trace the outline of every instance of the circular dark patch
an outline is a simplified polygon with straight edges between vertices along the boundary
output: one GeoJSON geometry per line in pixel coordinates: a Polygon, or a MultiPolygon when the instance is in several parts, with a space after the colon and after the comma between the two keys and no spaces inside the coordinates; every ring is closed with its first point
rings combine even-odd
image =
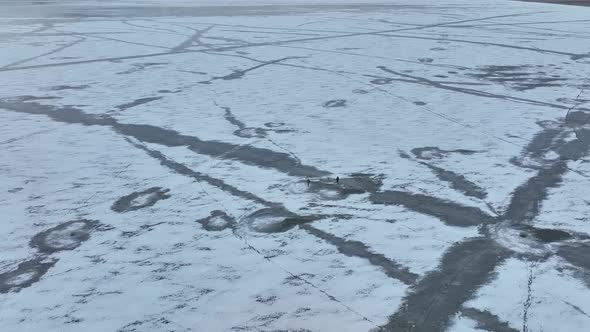
{"type": "Polygon", "coordinates": [[[298,225],[310,222],[316,219],[315,217],[299,216],[280,207],[275,208],[267,208],[256,211],[245,217],[243,219],[251,230],[262,233],[278,233],[287,231],[298,225]]]}
{"type": "Polygon", "coordinates": [[[478,152],[476,151],[463,149],[449,150],[443,150],[437,147],[418,147],[420,148],[415,148],[410,151],[418,158],[426,160],[437,159],[443,158],[452,153],[458,153],[464,155],[470,155],[478,152]]]}
{"type": "Polygon", "coordinates": [[[221,231],[225,229],[232,228],[236,226],[234,219],[221,210],[215,210],[211,212],[210,216],[196,221],[201,224],[203,228],[208,231],[221,231]]]}
{"type": "Polygon", "coordinates": [[[17,292],[24,288],[28,287],[39,280],[55,263],[56,260],[44,262],[42,257],[20,263],[15,270],[0,274],[0,293],[17,292]]]}
{"type": "Polygon", "coordinates": [[[323,107],[331,108],[338,107],[344,107],[346,104],[346,100],[342,99],[335,99],[337,100],[332,100],[328,101],[323,104],[323,107]]]}
{"type": "Polygon", "coordinates": [[[377,79],[371,80],[370,83],[378,85],[383,85],[391,83],[394,80],[390,78],[379,78],[377,79]]]}
{"type": "Polygon", "coordinates": [[[49,254],[59,251],[66,250],[72,250],[78,247],[83,242],[89,239],[91,232],[95,229],[99,222],[92,220],[83,220],[75,220],[67,222],[46,230],[36,235],[31,239],[30,244],[31,247],[36,248],[41,252],[49,254]]]}
{"type": "Polygon", "coordinates": [[[121,213],[140,209],[146,207],[154,205],[157,201],[170,198],[171,196],[167,194],[169,191],[169,189],[163,189],[160,187],[153,187],[146,190],[139,192],[135,192],[131,194],[124,196],[120,198],[113,204],[111,208],[113,211],[121,213]]]}

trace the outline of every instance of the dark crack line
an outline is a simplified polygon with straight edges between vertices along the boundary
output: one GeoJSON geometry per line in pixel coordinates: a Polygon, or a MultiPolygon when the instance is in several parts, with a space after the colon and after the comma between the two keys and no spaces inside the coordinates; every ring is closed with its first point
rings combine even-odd
{"type": "Polygon", "coordinates": [[[244,77],[248,72],[256,70],[266,66],[276,64],[286,60],[293,59],[304,58],[302,57],[286,57],[282,58],[268,61],[259,61],[263,63],[241,70],[235,70],[230,74],[218,77],[214,77],[207,81],[201,83],[210,83],[216,80],[229,80],[240,79],[244,77]]]}
{"type": "Polygon", "coordinates": [[[280,206],[280,204],[265,200],[249,192],[244,191],[227,184],[223,181],[195,171],[167,157],[161,152],[147,148],[144,144],[140,144],[132,141],[123,133],[118,133],[123,135],[125,140],[127,141],[135,147],[147,153],[151,157],[158,160],[161,165],[172,170],[176,173],[192,178],[200,182],[205,182],[234,196],[255,202],[268,207],[280,206]]]}
{"type": "MultiPolygon", "coordinates": [[[[413,292],[404,300],[404,308],[419,308],[411,309],[409,314],[395,314],[390,321],[395,323],[386,325],[384,328],[396,326],[395,317],[410,317],[418,316],[417,331],[436,331],[443,330],[453,313],[457,312],[459,306],[479,287],[489,278],[495,267],[509,255],[495,244],[492,240],[484,238],[476,238],[453,246],[445,254],[441,262],[440,271],[434,271],[429,274],[413,288],[413,292]],[[440,290],[447,291],[446,295],[439,294],[440,290]],[[420,310],[429,301],[424,310],[420,310]],[[434,301],[430,302],[434,294],[434,301]]],[[[413,324],[411,320],[401,319],[400,321],[408,327],[413,324]]],[[[108,118],[103,121],[108,122],[108,118]]]]}
{"type": "Polygon", "coordinates": [[[419,36],[414,36],[402,35],[387,33],[375,33],[379,36],[400,38],[428,40],[445,41],[463,43],[478,45],[491,46],[529,51],[537,53],[550,54],[562,56],[566,56],[573,57],[579,56],[579,54],[574,53],[543,49],[532,47],[504,44],[489,42],[485,42],[475,41],[460,39],[446,38],[442,38],[419,36]]]}
{"type": "Polygon", "coordinates": [[[579,307],[567,301],[563,300],[561,301],[579,313],[589,318],[590,318],[590,315],[589,315],[583,310],[579,307]]]}
{"type": "Polygon", "coordinates": [[[209,37],[204,37],[204,39],[218,40],[230,43],[234,43],[238,45],[245,45],[250,44],[250,42],[242,39],[232,38],[223,37],[219,37],[207,36],[209,37]]]}
{"type": "Polygon", "coordinates": [[[407,285],[411,285],[415,283],[419,277],[417,274],[413,273],[407,268],[381,254],[370,251],[368,247],[362,242],[344,239],[338,237],[332,234],[327,233],[308,224],[299,225],[299,227],[308,233],[336,247],[340,253],[349,257],[355,257],[367,260],[374,266],[379,267],[382,272],[389,277],[400,281],[407,285]]]}
{"type": "MultiPolygon", "coordinates": [[[[148,31],[156,32],[163,33],[161,32],[177,35],[182,35],[182,34],[174,30],[162,28],[153,27],[140,25],[136,23],[132,23],[127,20],[123,20],[120,22],[128,26],[135,27],[144,29],[148,29],[148,31]]],[[[147,30],[142,30],[145,31],[147,30]]]]}
{"type": "Polygon", "coordinates": [[[506,100],[538,106],[543,106],[567,110],[569,107],[562,105],[544,102],[528,99],[496,94],[472,89],[449,86],[424,78],[398,72],[390,69],[384,66],[376,67],[388,73],[403,77],[409,78],[408,83],[412,83],[424,85],[446,90],[482,97],[506,100]]]}
{"type": "Polygon", "coordinates": [[[108,115],[96,116],[87,114],[78,109],[71,107],[62,108],[30,102],[15,102],[0,99],[0,107],[15,112],[36,115],[44,115],[57,122],[82,124],[88,126],[105,126],[125,135],[146,143],[153,143],[171,147],[185,146],[190,150],[196,153],[210,156],[214,158],[230,160],[237,160],[245,164],[272,169],[294,176],[307,177],[319,177],[331,174],[311,166],[301,164],[292,158],[289,154],[262,148],[258,148],[246,145],[238,145],[216,141],[204,141],[196,137],[181,134],[175,131],[150,125],[130,124],[121,123],[108,115]]]}
{"type": "MultiPolygon", "coordinates": [[[[170,159],[158,151],[148,149],[145,145],[134,142],[125,136],[124,139],[135,147],[144,151],[151,157],[160,161],[161,165],[171,169],[176,173],[193,178],[198,181],[202,181],[227,192],[232,195],[246,199],[252,200],[258,203],[268,206],[280,206],[280,204],[266,201],[258,197],[251,193],[242,191],[226,184],[222,181],[194,171],[185,166],[170,159]]],[[[375,323],[367,317],[344,303],[329,293],[313,283],[298,275],[293,273],[274,262],[273,260],[251,244],[249,240],[243,235],[234,230],[233,233],[235,237],[244,241],[248,248],[256,253],[272,264],[279,267],[283,271],[292,277],[305,283],[326,296],[331,300],[342,306],[349,311],[361,317],[368,322],[375,323]]],[[[369,259],[372,264],[381,263],[381,261],[377,261],[369,259]]],[[[229,214],[224,205],[216,200],[224,209],[229,214]]],[[[324,238],[328,243],[336,245],[330,241],[324,238]]],[[[203,191],[208,195],[210,194],[203,188],[203,191]]],[[[375,256],[382,256],[378,254],[371,254],[375,256]]],[[[365,244],[359,243],[363,248],[365,244]]]]}
{"type": "MultiPolygon", "coordinates": [[[[167,157],[159,151],[150,149],[143,144],[132,141],[126,134],[115,127],[116,132],[122,135],[125,140],[135,147],[147,153],[151,157],[158,160],[162,166],[170,169],[176,173],[192,178],[199,182],[205,182],[234,196],[253,201],[268,207],[272,207],[281,206],[281,204],[267,201],[249,192],[244,191],[227,184],[223,181],[195,171],[167,157]]],[[[370,323],[375,324],[372,320],[344,303],[326,291],[307,280],[283,268],[274,262],[260,251],[250,244],[246,238],[234,232],[234,235],[243,240],[249,248],[257,253],[266,260],[274,264],[290,276],[303,282],[320,292],[349,311],[359,316],[370,323]]],[[[114,121],[105,117],[104,121],[109,122],[114,121]]],[[[1,101],[0,107],[5,107],[1,101]]],[[[92,118],[87,115],[86,118],[92,118]]],[[[85,125],[89,124],[79,123],[85,125]]]]}
{"type": "Polygon", "coordinates": [[[551,24],[576,23],[586,22],[590,22],[590,20],[567,20],[563,21],[546,21],[528,22],[524,22],[502,23],[490,23],[474,25],[451,25],[448,27],[458,27],[462,28],[467,27],[467,28],[476,27],[497,26],[512,25],[533,25],[544,24],[542,25],[551,24]]]}
{"type": "MultiPolygon", "coordinates": [[[[160,161],[161,165],[165,166],[182,175],[191,177],[198,181],[204,181],[233,195],[247,199],[250,199],[267,206],[280,206],[280,204],[267,202],[251,193],[242,191],[226,184],[222,181],[194,171],[185,166],[170,159],[158,151],[148,149],[145,145],[134,142],[127,137],[124,137],[125,140],[135,147],[144,151],[150,156],[160,161]]],[[[237,229],[233,229],[232,233],[234,237],[244,242],[248,249],[256,253],[265,260],[274,265],[293,278],[301,281],[318,291],[350,312],[375,325],[373,321],[367,317],[346,304],[320,287],[300,276],[291,272],[275,262],[268,256],[252,245],[246,236],[239,233],[237,229]]],[[[214,198],[201,186],[203,192],[214,199],[225,211],[226,215],[231,215],[225,206],[218,200],[214,198]]]]}
{"type": "Polygon", "coordinates": [[[59,52],[74,46],[86,40],[86,38],[80,38],[76,40],[71,42],[70,42],[51,51],[35,56],[23,59],[0,67],[0,71],[7,69],[13,68],[13,66],[14,66],[25,63],[31,61],[36,60],[49,55],[55,54],[59,52]]]}
{"type": "Polygon", "coordinates": [[[8,144],[21,140],[25,139],[41,134],[54,131],[58,129],[56,128],[52,128],[50,129],[46,129],[38,131],[25,135],[18,137],[13,138],[0,142],[0,145],[8,144]]]}
{"type": "Polygon", "coordinates": [[[304,278],[297,274],[291,272],[285,268],[273,261],[273,260],[251,244],[245,236],[240,235],[236,232],[234,232],[234,236],[235,236],[243,241],[249,249],[255,252],[267,261],[276,266],[291,277],[300,281],[318,291],[324,295],[332,301],[337,303],[348,311],[351,312],[360,317],[364,320],[369,322],[375,325],[375,322],[374,322],[366,316],[349,306],[328,292],[324,290],[310,281],[304,278]]]}
{"type": "MultiPolygon", "coordinates": [[[[228,122],[235,126],[240,130],[247,128],[246,124],[236,118],[231,111],[231,108],[227,107],[220,106],[214,99],[213,101],[214,105],[221,108],[225,111],[224,117],[228,122]]],[[[296,160],[300,165],[302,163],[301,159],[294,153],[280,145],[270,138],[266,137],[266,140],[275,146],[291,155],[295,161],[296,160]]],[[[255,129],[260,129],[259,127],[255,129]]]]}
{"type": "Polygon", "coordinates": [[[384,79],[391,82],[397,82],[410,83],[423,84],[428,85],[429,83],[438,84],[449,84],[453,85],[472,86],[488,86],[491,85],[487,83],[473,82],[447,81],[443,81],[431,80],[423,79],[426,81],[423,81],[412,79],[395,78],[379,76],[377,75],[364,74],[363,76],[376,79],[384,79]]]}
{"type": "MultiPolygon", "coordinates": [[[[118,42],[133,45],[143,46],[148,47],[162,49],[169,49],[168,47],[150,44],[144,43],[136,42],[120,39],[98,35],[91,35],[84,33],[77,33],[77,35],[86,36],[84,37],[99,39],[118,42]]],[[[62,30],[63,32],[70,33],[75,33],[68,31],[62,30]]],[[[58,31],[60,30],[55,30],[58,31]]]]}
{"type": "Polygon", "coordinates": [[[231,111],[231,108],[227,107],[219,106],[217,106],[221,108],[225,111],[224,116],[224,118],[231,124],[235,126],[239,129],[243,129],[247,127],[246,125],[235,117],[231,111]]]}
{"type": "MultiPolygon", "coordinates": [[[[174,52],[179,52],[183,51],[197,43],[201,42],[198,40],[206,33],[212,29],[216,25],[212,25],[202,30],[191,28],[189,28],[195,31],[195,33],[178,45],[172,48],[171,51],[174,52]]],[[[205,45],[201,43],[201,46],[208,46],[206,45],[205,45]]]]}
{"type": "Polygon", "coordinates": [[[487,194],[484,189],[480,187],[476,184],[468,180],[462,175],[424,162],[419,162],[429,168],[441,181],[446,182],[450,184],[451,188],[464,194],[464,195],[474,197],[482,200],[486,198],[487,194]]]}
{"type": "Polygon", "coordinates": [[[377,331],[384,331],[442,332],[446,330],[452,317],[457,313],[461,311],[463,303],[470,299],[478,288],[484,285],[492,277],[495,267],[510,256],[508,251],[497,246],[494,241],[486,238],[478,237],[454,245],[443,255],[439,269],[430,272],[415,285],[404,299],[401,309],[389,317],[388,322],[377,331]]]}
{"type": "MultiPolygon", "coordinates": [[[[226,24],[216,23],[216,25],[220,27],[237,28],[256,29],[260,30],[249,31],[239,30],[234,30],[237,32],[263,33],[273,33],[270,31],[279,31],[275,33],[281,33],[285,31],[298,31],[313,32],[324,33],[347,34],[351,34],[356,32],[348,31],[335,30],[315,29],[288,28],[270,27],[262,27],[258,26],[242,25],[226,24]]],[[[207,25],[210,23],[193,23],[200,25],[207,25]]],[[[315,34],[312,36],[319,36],[321,35],[315,34]]],[[[226,30],[229,31],[235,31],[233,30],[226,30]]]]}
{"type": "Polygon", "coordinates": [[[162,99],[164,97],[147,97],[143,98],[140,98],[135,100],[131,102],[122,104],[115,107],[118,111],[124,111],[131,108],[145,104],[150,103],[150,102],[162,99]]]}
{"type": "Polygon", "coordinates": [[[301,163],[301,159],[294,153],[291,151],[280,145],[270,138],[267,137],[266,140],[267,140],[272,144],[282,150],[290,154],[293,158],[295,160],[301,163]]]}
{"type": "MultiPolygon", "coordinates": [[[[564,30],[536,27],[528,26],[521,24],[515,24],[512,26],[529,30],[536,30],[556,32],[559,34],[551,33],[545,33],[547,32],[539,33],[532,33],[535,35],[546,37],[552,36],[559,37],[566,37],[564,36],[570,37],[583,38],[589,35],[588,33],[564,30]]],[[[539,39],[542,40],[548,40],[546,39],[539,39]]]]}
{"type": "MultiPolygon", "coordinates": [[[[218,31],[229,32],[254,33],[269,34],[287,35],[312,36],[322,36],[318,34],[303,33],[285,32],[283,31],[279,32],[273,31],[269,31],[257,30],[259,31],[253,30],[246,30],[226,29],[221,29],[218,31]]],[[[342,32],[337,32],[340,33],[344,33],[342,32]]],[[[324,32],[328,32],[330,31],[326,31],[324,32]]]]}
{"type": "Polygon", "coordinates": [[[563,176],[568,170],[566,161],[559,161],[554,163],[551,167],[542,169],[534,176],[530,178],[522,185],[518,187],[512,194],[512,198],[504,214],[503,218],[517,222],[521,222],[528,223],[537,217],[540,211],[542,202],[547,198],[547,190],[558,186],[563,180],[563,176]]]}
{"type": "MultiPolygon", "coordinates": [[[[358,83],[369,85],[368,83],[350,77],[345,75],[346,74],[382,79],[390,79],[386,77],[356,73],[347,71],[338,71],[317,67],[313,67],[283,63],[275,63],[274,65],[284,66],[326,72],[337,75],[358,83]]],[[[481,130],[470,125],[463,123],[444,114],[436,112],[426,107],[422,106],[419,109],[464,127],[471,129],[476,129],[481,132],[481,130]]],[[[263,61],[254,58],[241,55],[207,52],[209,54],[213,54],[221,56],[236,57],[242,58],[257,62],[261,62],[263,61]]],[[[372,88],[379,91],[411,103],[413,102],[405,98],[395,95],[385,89],[378,87],[372,86],[372,88]]],[[[488,132],[482,131],[488,135],[506,143],[521,147],[517,144],[488,132]]],[[[407,80],[407,82],[416,83],[414,80],[407,80]]]]}
{"type": "MultiPolygon", "coordinates": [[[[392,315],[388,323],[381,328],[382,331],[403,331],[407,330],[429,332],[444,331],[448,325],[450,320],[467,299],[493,275],[496,266],[512,255],[510,251],[499,246],[491,237],[486,225],[482,224],[480,231],[484,237],[466,240],[451,247],[442,258],[439,270],[431,272],[413,287],[413,291],[405,298],[402,308],[392,315]]],[[[515,190],[505,213],[492,221],[511,221],[515,228],[529,225],[539,213],[541,204],[547,197],[547,190],[560,184],[563,176],[567,171],[567,160],[576,160],[578,156],[565,157],[561,160],[546,162],[536,175],[515,190]]],[[[388,191],[380,193],[373,193],[370,197],[377,202],[402,205],[414,211],[432,215],[444,221],[451,217],[449,213],[459,213],[461,217],[465,217],[461,209],[457,210],[454,203],[443,202],[431,197],[420,195],[427,203],[414,199],[412,194],[388,191]]],[[[590,274],[586,272],[589,265],[590,250],[585,246],[561,245],[556,254],[584,272],[580,273],[586,284],[590,284],[590,274]]],[[[536,154],[540,151],[558,150],[568,143],[558,139],[559,133],[549,135],[544,131],[530,143],[524,152],[536,154]]],[[[529,273],[527,297],[523,309],[523,331],[528,331],[528,311],[532,303],[532,287],[533,275],[531,266],[529,273]]],[[[484,322],[496,324],[497,320],[492,316],[478,314],[480,319],[493,319],[484,322]]],[[[576,239],[586,239],[587,236],[576,235],[576,239]]],[[[567,232],[561,232],[568,238],[572,236],[567,232]]],[[[473,209],[476,213],[483,214],[477,209],[473,209]]],[[[587,150],[588,146],[578,147],[587,150]]]]}
{"type": "MultiPolygon", "coordinates": [[[[363,81],[357,80],[344,74],[348,74],[381,79],[389,79],[391,78],[386,77],[356,73],[347,71],[338,71],[317,67],[313,67],[283,63],[276,63],[275,65],[306,69],[310,70],[326,72],[337,75],[353,81],[367,85],[369,84],[363,81]]],[[[481,130],[468,124],[465,124],[442,113],[436,112],[425,106],[421,106],[419,109],[464,127],[482,132],[481,130]]],[[[207,52],[207,53],[221,56],[236,57],[242,58],[257,62],[262,62],[262,61],[254,58],[241,55],[207,52]]],[[[412,101],[394,94],[380,87],[376,87],[372,85],[373,89],[387,94],[403,100],[409,103],[412,103],[412,101]]],[[[518,144],[486,131],[483,131],[485,134],[508,144],[522,147],[518,144]]],[[[391,79],[392,80],[397,80],[410,83],[423,84],[413,80],[391,79]]],[[[538,103],[542,104],[544,102],[532,101],[538,103]]]]}
{"type": "Polygon", "coordinates": [[[529,273],[527,281],[527,296],[524,302],[523,307],[523,313],[522,332],[529,332],[528,323],[528,316],[529,310],[532,304],[533,297],[532,292],[532,287],[534,279],[533,268],[532,264],[530,268],[529,266],[529,273]]]}
{"type": "Polygon", "coordinates": [[[416,26],[398,29],[393,30],[389,30],[389,32],[400,32],[405,31],[426,29],[446,26],[464,23],[473,22],[478,22],[492,19],[513,17],[526,16],[534,14],[551,13],[544,10],[544,12],[533,12],[523,13],[511,14],[492,16],[481,18],[463,20],[457,21],[445,22],[427,25],[416,26]]]}
{"type": "MultiPolygon", "coordinates": [[[[146,54],[127,56],[96,59],[80,61],[74,61],[43,65],[15,67],[0,69],[0,71],[5,71],[24,70],[38,68],[62,66],[111,61],[116,60],[123,60],[162,56],[182,54],[183,53],[202,53],[208,51],[226,51],[253,47],[279,45],[294,43],[314,41],[362,36],[381,35],[394,32],[412,30],[416,30],[452,24],[456,24],[458,22],[446,22],[427,26],[423,26],[412,28],[366,32],[349,33],[330,36],[323,36],[304,38],[268,42],[254,43],[243,45],[221,47],[209,49],[189,50],[183,50],[146,54]]],[[[466,21],[475,21],[496,18],[499,16],[487,17],[478,19],[468,20],[466,21]]],[[[532,13],[522,13],[524,14],[503,15],[502,17],[527,15],[532,13]]],[[[560,55],[577,56],[577,54],[565,53],[560,55]]],[[[415,37],[402,36],[406,38],[419,38],[415,37]]],[[[539,51],[537,48],[531,50],[539,51]]]]}
{"type": "Polygon", "coordinates": [[[373,204],[400,205],[412,211],[432,216],[440,220],[447,225],[459,227],[466,227],[495,224],[500,219],[487,215],[477,208],[464,206],[456,203],[420,194],[415,194],[399,191],[387,190],[389,191],[375,192],[370,194],[369,199],[373,204]]]}
{"type": "Polygon", "coordinates": [[[83,36],[96,35],[114,35],[127,34],[130,32],[86,32],[82,33],[74,32],[66,32],[68,33],[60,32],[54,33],[41,33],[43,34],[35,33],[0,33],[0,36],[11,37],[57,37],[66,36],[71,37],[85,35],[83,36]]]}

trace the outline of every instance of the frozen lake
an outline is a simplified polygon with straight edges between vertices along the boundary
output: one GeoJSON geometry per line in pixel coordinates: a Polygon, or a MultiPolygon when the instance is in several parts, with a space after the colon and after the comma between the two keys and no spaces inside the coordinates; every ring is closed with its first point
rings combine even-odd
{"type": "Polygon", "coordinates": [[[392,1],[380,4],[349,1],[225,1],[211,6],[205,0],[168,2],[138,1],[4,1],[0,6],[0,210],[2,217],[0,252],[0,321],[3,331],[488,331],[587,331],[590,316],[590,7],[491,0],[392,1]]]}

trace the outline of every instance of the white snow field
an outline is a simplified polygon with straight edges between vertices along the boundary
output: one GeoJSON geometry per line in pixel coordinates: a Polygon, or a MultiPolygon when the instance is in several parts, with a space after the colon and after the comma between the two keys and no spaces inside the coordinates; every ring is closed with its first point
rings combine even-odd
{"type": "Polygon", "coordinates": [[[345,1],[46,1],[2,1],[0,12],[0,331],[292,331],[404,331],[585,332],[590,323],[590,8],[498,0],[345,1]]]}

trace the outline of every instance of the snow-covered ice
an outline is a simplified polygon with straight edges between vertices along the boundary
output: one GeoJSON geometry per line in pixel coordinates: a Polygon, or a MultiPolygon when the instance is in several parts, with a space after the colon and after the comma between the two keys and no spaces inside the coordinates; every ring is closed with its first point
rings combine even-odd
{"type": "Polygon", "coordinates": [[[5,2],[0,13],[0,211],[3,218],[0,247],[0,321],[3,331],[521,331],[585,331],[590,324],[590,157],[590,8],[499,0],[452,1],[238,0],[113,1],[69,1],[5,2]]]}

